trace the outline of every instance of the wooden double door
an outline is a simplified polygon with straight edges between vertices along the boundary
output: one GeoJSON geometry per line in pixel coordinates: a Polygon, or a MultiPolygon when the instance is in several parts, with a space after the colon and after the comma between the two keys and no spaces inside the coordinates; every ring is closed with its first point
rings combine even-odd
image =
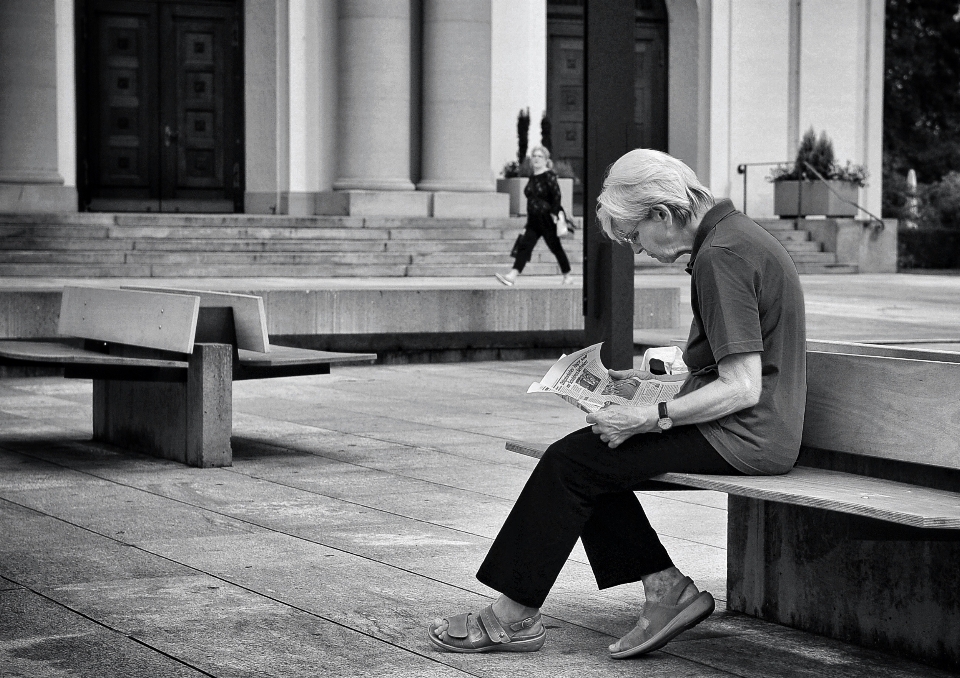
{"type": "Polygon", "coordinates": [[[242,211],[243,157],[241,29],[238,2],[228,1],[165,2],[161,0],[78,0],[78,180],[83,208],[100,211],[229,212],[242,211]]]}

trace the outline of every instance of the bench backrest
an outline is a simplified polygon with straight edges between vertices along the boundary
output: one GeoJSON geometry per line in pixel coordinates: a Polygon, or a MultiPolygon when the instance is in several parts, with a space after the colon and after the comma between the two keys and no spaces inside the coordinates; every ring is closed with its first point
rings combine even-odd
{"type": "Polygon", "coordinates": [[[821,449],[955,469],[960,469],[960,360],[956,355],[946,354],[947,360],[922,360],[884,355],[859,355],[851,352],[855,350],[895,354],[906,350],[871,346],[840,353],[831,349],[843,350],[841,346],[820,347],[832,350],[807,350],[808,393],[803,438],[803,445],[821,449]]]}
{"type": "Polygon", "coordinates": [[[270,352],[270,348],[263,299],[258,296],[222,292],[131,286],[123,289],[157,292],[199,297],[201,308],[232,308],[236,334],[237,348],[264,353],[270,352]]]}
{"type": "Polygon", "coordinates": [[[130,290],[83,287],[66,287],[63,291],[58,329],[59,335],[192,354],[200,304],[199,298],[180,295],[130,290]]]}

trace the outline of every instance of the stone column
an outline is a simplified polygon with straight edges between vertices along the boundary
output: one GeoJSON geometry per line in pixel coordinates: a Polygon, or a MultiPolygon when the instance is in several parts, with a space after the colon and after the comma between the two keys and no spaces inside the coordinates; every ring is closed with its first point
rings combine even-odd
{"type": "Polygon", "coordinates": [[[339,166],[333,188],[339,190],[411,191],[414,187],[410,178],[411,72],[411,0],[340,0],[338,20],[340,53],[338,98],[339,166]]]}
{"type": "Polygon", "coordinates": [[[77,210],[76,189],[63,187],[64,181],[58,170],[57,135],[57,66],[55,0],[3,0],[0,4],[0,88],[0,211],[27,212],[77,210]]]}
{"type": "Polygon", "coordinates": [[[426,191],[493,192],[495,187],[490,160],[491,74],[491,0],[424,0],[423,55],[423,114],[422,177],[417,189],[426,191]]]}

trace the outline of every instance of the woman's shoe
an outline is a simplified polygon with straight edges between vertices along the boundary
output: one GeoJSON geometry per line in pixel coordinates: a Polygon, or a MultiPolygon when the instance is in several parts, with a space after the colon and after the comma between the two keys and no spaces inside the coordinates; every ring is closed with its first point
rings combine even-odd
{"type": "Polygon", "coordinates": [[[494,652],[531,652],[539,650],[544,643],[546,634],[539,613],[512,624],[502,624],[493,611],[492,605],[485,607],[479,614],[466,613],[447,618],[448,629],[441,635],[437,630],[439,624],[431,624],[428,628],[429,639],[434,645],[450,652],[469,653],[494,652]]]}
{"type": "Polygon", "coordinates": [[[660,603],[645,602],[640,618],[649,621],[645,629],[638,626],[620,640],[630,642],[629,647],[610,653],[613,658],[620,659],[645,654],[661,648],[679,634],[695,626],[708,617],[715,610],[715,601],[709,592],[701,592],[693,598],[681,604],[679,598],[688,585],[693,583],[689,577],[684,577],[664,598],[660,603]]]}
{"type": "Polygon", "coordinates": [[[561,284],[574,284],[575,282],[572,273],[568,273],[563,275],[561,280],[561,284]]]}
{"type": "Polygon", "coordinates": [[[511,272],[505,275],[498,273],[494,274],[498,281],[507,286],[513,286],[518,276],[511,271],[511,272]]]}

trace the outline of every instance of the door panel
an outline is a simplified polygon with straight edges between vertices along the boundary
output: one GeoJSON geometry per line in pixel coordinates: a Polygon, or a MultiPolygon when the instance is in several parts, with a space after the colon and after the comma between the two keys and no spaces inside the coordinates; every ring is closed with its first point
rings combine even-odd
{"type": "Polygon", "coordinates": [[[92,0],[86,8],[87,76],[99,96],[87,103],[87,185],[88,208],[105,210],[230,212],[242,210],[240,109],[239,17],[235,3],[178,3],[153,0],[92,0]]]}
{"type": "Polygon", "coordinates": [[[92,91],[96,93],[89,115],[90,124],[95,130],[91,137],[96,143],[95,151],[91,154],[89,176],[99,184],[101,198],[119,198],[148,199],[158,191],[156,132],[156,77],[152,56],[156,51],[156,7],[146,3],[111,3],[103,3],[91,27],[93,47],[91,54],[96,68],[89,69],[93,76],[92,91]]]}

